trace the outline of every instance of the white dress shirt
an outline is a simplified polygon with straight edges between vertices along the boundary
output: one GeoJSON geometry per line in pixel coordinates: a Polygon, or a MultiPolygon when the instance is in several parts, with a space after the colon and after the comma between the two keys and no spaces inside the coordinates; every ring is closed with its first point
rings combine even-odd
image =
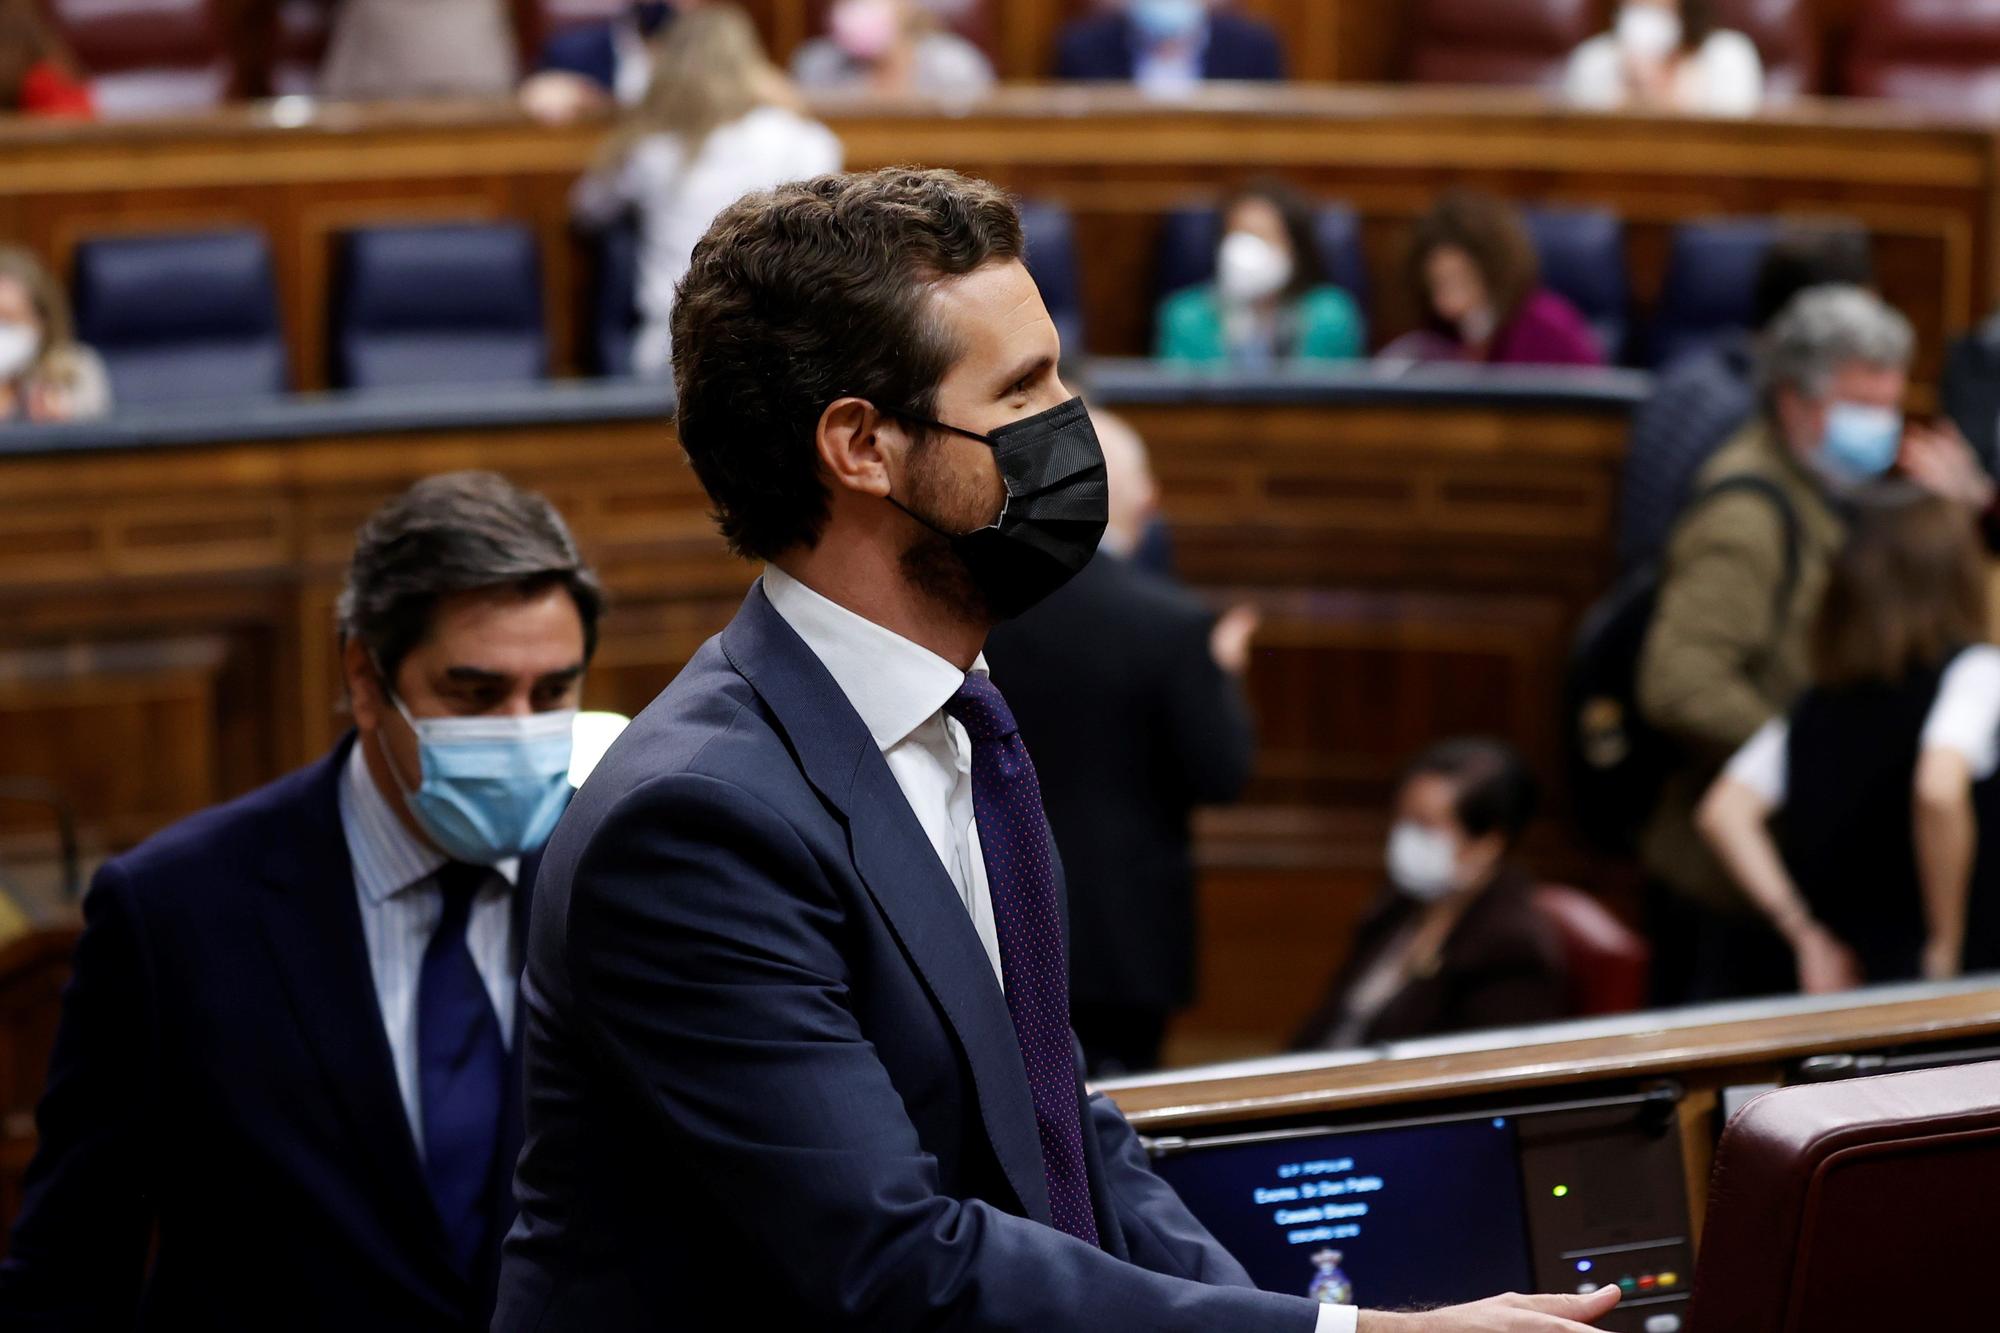
{"type": "MultiPolygon", "coordinates": [[[[372,780],[358,741],[343,772],[339,793],[341,821],[352,864],[367,953],[407,1120],[420,1156],[424,1152],[417,1032],[417,991],[424,952],[442,917],[443,896],[434,876],[450,859],[412,834],[372,780]]],[[[500,862],[474,902],[467,925],[467,945],[497,1015],[503,1040],[511,1049],[520,966],[513,925],[513,894],[519,871],[518,858],[500,862]]]]}
{"type": "MultiPolygon", "coordinates": [[[[821,662],[862,719],[959,893],[998,980],[1004,979],[987,873],[979,844],[972,799],[970,739],[961,724],[941,711],[964,682],[965,673],[934,653],[829,600],[775,567],[766,567],[763,587],[774,608],[821,662]]],[[[987,666],[982,656],[972,669],[984,675],[987,666]]]]}
{"type": "MultiPolygon", "coordinates": [[[[961,725],[941,710],[962,685],[965,673],[934,653],[834,603],[773,566],[765,568],[764,589],[774,608],[821,662],[862,719],[958,891],[997,976],[1004,982],[992,902],[972,805],[970,740],[961,725]]],[[[1354,1333],[1358,1315],[1352,1306],[1322,1306],[1314,1333],[1354,1333]]],[[[982,655],[972,670],[984,674],[987,666],[982,655]]]]}

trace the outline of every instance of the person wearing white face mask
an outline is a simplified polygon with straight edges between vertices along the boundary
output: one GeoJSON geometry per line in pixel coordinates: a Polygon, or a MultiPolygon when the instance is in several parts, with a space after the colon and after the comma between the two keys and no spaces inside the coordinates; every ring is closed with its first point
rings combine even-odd
{"type": "Polygon", "coordinates": [[[1531,880],[1511,857],[1536,810],[1537,784],[1520,756],[1502,741],[1460,738],[1437,745],[1410,764],[1398,793],[1386,854],[1387,887],[1362,922],[1349,961],[1336,974],[1322,1003],[1294,1037],[1294,1049],[1335,1049],[1484,1028],[1550,1021],[1568,1014],[1568,979],[1560,941],[1533,904],[1531,880]]]}
{"type": "Polygon", "coordinates": [[[1764,72],[1757,46],[1744,34],[1718,26],[1713,0],[1623,0],[1613,30],[1587,41],[1572,54],[1564,85],[1566,99],[1574,106],[1600,110],[1641,110],[1740,116],[1755,114],[1764,101],[1764,72]]]}
{"type": "Polygon", "coordinates": [[[14,247],[0,246],[0,429],[11,422],[59,422],[104,416],[111,408],[109,379],[97,354],[74,340],[68,302],[51,274],[31,252],[14,247]]]}
{"type": "Polygon", "coordinates": [[[808,90],[845,89],[887,96],[919,96],[960,101],[974,100],[988,92],[996,79],[992,65],[976,45],[941,25],[937,0],[837,0],[828,13],[828,34],[803,44],[794,55],[790,72],[801,88],[808,90]]]}
{"type": "Polygon", "coordinates": [[[1288,361],[1341,361],[1365,354],[1365,319],[1350,294],[1322,279],[1313,237],[1310,204],[1281,180],[1255,182],[1234,194],[1221,210],[1222,232],[1214,280],[1169,295],[1160,306],[1155,352],[1160,359],[1186,365],[1261,368],[1288,361]]]}
{"type": "Polygon", "coordinates": [[[530,1000],[518,981],[542,845],[570,799],[571,730],[601,606],[599,587],[554,507],[487,472],[427,478],[379,509],[361,528],[335,615],[353,729],[316,762],[226,805],[200,813],[106,863],[95,879],[39,1118],[41,1138],[0,1280],[0,1326],[459,1330],[490,1325],[500,1245],[514,1215],[510,1176],[524,1136],[522,1033],[530,1000]]]}

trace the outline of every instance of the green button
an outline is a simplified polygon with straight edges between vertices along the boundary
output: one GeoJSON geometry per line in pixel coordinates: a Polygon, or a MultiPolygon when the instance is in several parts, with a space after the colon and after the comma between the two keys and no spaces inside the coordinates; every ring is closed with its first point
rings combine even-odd
{"type": "Polygon", "coordinates": [[[1629,1294],[1637,1290],[1638,1285],[1636,1281],[1633,1277],[1627,1276],[1620,1279],[1619,1286],[1625,1293],[1629,1294]]]}

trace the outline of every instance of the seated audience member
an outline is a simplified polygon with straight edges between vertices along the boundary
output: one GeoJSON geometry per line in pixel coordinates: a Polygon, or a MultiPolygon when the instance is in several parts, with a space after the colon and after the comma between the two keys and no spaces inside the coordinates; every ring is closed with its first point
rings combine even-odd
{"type": "Polygon", "coordinates": [[[1498,740],[1462,739],[1441,743],[1411,763],[1397,796],[1386,861],[1388,885],[1360,926],[1350,959],[1337,973],[1323,1002],[1294,1039],[1296,1049],[1334,1049],[1485,1028],[1551,1021],[1566,1015],[1568,980],[1560,942],[1533,906],[1531,877],[1512,859],[1539,800],[1535,780],[1516,751],[1498,740]]]}
{"type": "Polygon", "coordinates": [[[97,355],[74,339],[68,302],[57,283],[37,258],[26,250],[0,245],[0,427],[11,421],[55,422],[98,417],[110,411],[110,382],[97,355]]]}
{"type": "Polygon", "coordinates": [[[1915,336],[1907,320],[1868,291],[1827,285],[1797,296],[1766,334],[1759,415],[1705,465],[1670,540],[1653,620],[1639,661],[1636,688],[1644,718],[1674,744],[1679,754],[1640,848],[1651,881],[1648,932],[1654,943],[1658,1000],[1669,1002],[1776,993],[1792,986],[1791,958],[1707,849],[1694,824],[1696,806],[1726,760],[1793,703],[1810,681],[1808,638],[1846,529],[1842,511],[1849,497],[1893,468],[1904,432],[1901,411],[1915,336]]]}
{"type": "Polygon", "coordinates": [[[593,171],[578,183],[571,202],[575,216],[584,226],[608,226],[636,210],[641,233],[639,308],[643,321],[633,354],[638,374],[660,376],[671,372],[670,316],[677,282],[688,268],[693,248],[718,213],[746,193],[840,169],[842,146],[829,129],[805,116],[790,81],[768,61],[752,22],[735,6],[704,5],[678,18],[657,46],[657,65],[646,98],[616,134],[593,171]]]}
{"type": "Polygon", "coordinates": [[[943,28],[936,16],[916,0],[837,0],[828,13],[829,34],[803,44],[794,55],[791,67],[793,77],[804,90],[858,90],[880,94],[970,100],[985,94],[996,79],[991,63],[973,42],[943,28]]]}
{"type": "Polygon", "coordinates": [[[1166,96],[1186,94],[1205,80],[1279,81],[1285,77],[1283,46],[1276,30],[1259,20],[1218,9],[1212,0],[1127,0],[1112,11],[1073,20],[1058,36],[1057,78],[1076,81],[1130,82],[1150,93],[1166,96]]]}
{"type": "Polygon", "coordinates": [[[598,587],[555,509],[488,472],[422,480],[363,524],[338,608],[341,662],[354,728],[314,765],[163,832],[101,868],[84,902],[85,921],[37,1123],[40,1137],[0,1280],[0,1328],[68,1329],[462,1330],[489,1326],[501,1239],[514,1217],[510,1175],[522,1141],[519,979],[533,879],[542,846],[570,797],[571,726],[596,631],[598,587]]]}
{"type": "Polygon", "coordinates": [[[1042,797],[1068,883],[1071,1018],[1093,1077],[1155,1069],[1168,1018],[1194,998],[1196,925],[1190,821],[1194,807],[1236,800],[1251,776],[1255,736],[1241,684],[1258,618],[1253,609],[1240,607],[1219,617],[1177,583],[1141,568],[1134,559],[1159,507],[1143,444],[1130,425],[1100,409],[1092,412],[1105,459],[1110,518],[1098,554],[1069,583],[1018,619],[1000,625],[987,640],[986,657],[1036,761],[1042,797]]]}
{"type": "Polygon", "coordinates": [[[1759,51],[1748,35],[1719,27],[1714,0],[1623,0],[1614,30],[1585,42],[1572,55],[1565,82],[1566,98],[1575,106],[1603,110],[1627,109],[1738,116],[1755,114],[1764,100],[1764,73],[1759,51]]]}
{"type": "Polygon", "coordinates": [[[1406,264],[1407,282],[1426,326],[1396,340],[1381,354],[1385,359],[1485,363],[1595,366],[1604,364],[1604,354],[1582,314],[1562,296],[1539,286],[1539,264],[1530,236],[1513,206],[1495,197],[1465,189],[1447,192],[1417,225],[1406,264]]]}
{"type": "Polygon", "coordinates": [[[1365,352],[1365,324],[1357,305],[1345,291],[1324,282],[1313,237],[1311,205],[1292,187],[1275,180],[1256,183],[1237,192],[1222,206],[1223,228],[1214,281],[1168,295],[1159,310],[1156,355],[1164,360],[1201,365],[1267,366],[1286,360],[1346,360],[1365,352]]]}
{"type": "Polygon", "coordinates": [[[546,123],[560,124],[640,103],[650,83],[653,65],[652,44],[680,9],[688,8],[698,0],[635,0],[612,20],[569,27],[550,36],[539,53],[535,70],[523,81],[518,98],[525,112],[546,123]]]}
{"type": "Polygon", "coordinates": [[[320,94],[329,100],[375,100],[460,96],[505,96],[513,91],[517,78],[516,40],[506,0],[341,0],[332,20],[327,53],[319,82],[320,94]]]}
{"type": "Polygon", "coordinates": [[[1699,468],[1756,414],[1756,339],[1800,291],[1833,282],[1868,287],[1874,278],[1867,231],[1852,223],[1798,223],[1781,233],[1759,267],[1754,296],[1754,332],[1726,336],[1662,369],[1648,398],[1635,414],[1620,488],[1619,551],[1621,567],[1632,568],[1659,555],[1699,468]]]}
{"type": "Polygon", "coordinates": [[[2000,867],[1992,845],[2000,827],[2000,649],[1986,643],[1987,593],[1983,555],[1963,507],[1905,482],[1893,482],[1855,500],[1851,540],[1837,558],[1812,639],[1813,685],[1786,717],[1767,723],[1730,763],[1700,812],[1701,830],[1744,891],[1792,947],[1801,988],[1814,994],[1869,983],[1957,976],[1966,962],[1968,906],[1975,898],[1990,908],[2000,882],[1974,883],[1976,864],[1990,878],[2000,867]]]}
{"type": "Polygon", "coordinates": [[[88,86],[77,74],[74,61],[33,0],[0,0],[0,114],[13,113],[29,116],[88,118],[94,116],[94,102],[88,86]]]}

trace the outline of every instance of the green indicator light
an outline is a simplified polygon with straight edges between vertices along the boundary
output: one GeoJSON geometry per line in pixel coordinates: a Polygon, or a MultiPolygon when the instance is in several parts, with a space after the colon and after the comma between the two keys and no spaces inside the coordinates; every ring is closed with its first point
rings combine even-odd
{"type": "Polygon", "coordinates": [[[1569,1192],[1569,1187],[1565,1185],[1558,1185],[1554,1187],[1552,1192],[1554,1197],[1559,1198],[1566,1197],[1569,1192]]]}

